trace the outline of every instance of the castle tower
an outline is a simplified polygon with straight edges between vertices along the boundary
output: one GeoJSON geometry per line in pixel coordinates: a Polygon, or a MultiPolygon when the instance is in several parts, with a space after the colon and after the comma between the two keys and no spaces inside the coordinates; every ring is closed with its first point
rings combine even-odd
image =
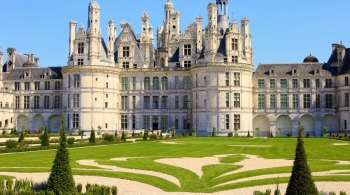
{"type": "Polygon", "coordinates": [[[88,19],[89,17],[88,23],[87,34],[89,35],[90,49],[89,54],[89,58],[91,65],[96,65],[101,59],[101,39],[102,39],[100,27],[100,7],[96,0],[92,0],[90,4],[89,5],[89,10],[88,19]]]}
{"type": "Polygon", "coordinates": [[[149,67],[151,65],[150,62],[151,61],[150,56],[150,46],[153,42],[153,29],[149,24],[149,17],[148,13],[143,13],[141,17],[141,22],[142,22],[141,26],[142,28],[141,39],[140,48],[145,58],[146,63],[149,67]]]}
{"type": "Polygon", "coordinates": [[[7,68],[7,72],[11,72],[15,67],[16,59],[16,48],[8,48],[7,51],[8,56],[7,57],[7,62],[6,64],[7,68]]]}
{"type": "Polygon", "coordinates": [[[213,3],[209,3],[208,7],[207,5],[208,19],[208,26],[210,29],[210,30],[214,29],[217,30],[217,20],[218,22],[217,17],[218,7],[217,5],[213,3]]]}
{"type": "Polygon", "coordinates": [[[110,61],[110,62],[114,62],[114,44],[116,39],[117,29],[115,26],[114,22],[113,20],[109,20],[108,23],[109,26],[108,31],[109,40],[108,43],[108,57],[110,61]]]}
{"type": "Polygon", "coordinates": [[[202,18],[203,17],[199,16],[196,18],[197,30],[197,53],[200,53],[202,50],[202,44],[203,46],[202,39],[202,18]]]}
{"type": "Polygon", "coordinates": [[[69,29],[70,27],[69,34],[69,53],[68,57],[69,59],[72,54],[73,54],[74,50],[74,42],[76,38],[76,30],[77,22],[73,21],[72,20],[69,24],[69,29]]]}
{"type": "Polygon", "coordinates": [[[229,28],[229,24],[228,9],[228,0],[217,0],[216,2],[218,10],[217,15],[218,28],[221,32],[225,32],[226,29],[229,28]]]}
{"type": "Polygon", "coordinates": [[[174,12],[174,6],[171,0],[167,0],[167,2],[164,7],[165,13],[165,19],[166,21],[170,20],[170,15],[173,10],[174,12]]]}
{"type": "Polygon", "coordinates": [[[2,81],[3,77],[2,72],[3,58],[3,53],[0,49],[0,81],[2,81]]]}

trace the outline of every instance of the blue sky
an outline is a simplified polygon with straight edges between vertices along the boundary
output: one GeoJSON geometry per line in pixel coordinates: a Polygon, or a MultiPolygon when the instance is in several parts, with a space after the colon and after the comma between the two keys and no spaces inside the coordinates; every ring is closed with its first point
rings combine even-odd
{"type": "MultiPolygon", "coordinates": [[[[229,0],[230,21],[234,18],[239,21],[244,17],[248,17],[250,21],[250,32],[253,37],[253,46],[255,54],[255,67],[260,63],[285,63],[302,62],[305,57],[311,53],[317,57],[320,62],[328,61],[331,51],[331,44],[342,41],[345,46],[350,45],[350,26],[347,22],[350,18],[350,0],[340,0],[336,1],[328,0],[251,0],[244,1],[240,0],[229,0]]],[[[68,49],[68,22],[74,20],[86,26],[89,0],[11,0],[1,2],[0,23],[0,46],[5,54],[8,47],[16,47],[18,53],[34,53],[36,57],[40,57],[40,66],[63,66],[67,65],[68,49]]],[[[121,21],[130,21],[138,35],[141,31],[141,15],[144,11],[150,14],[150,22],[155,30],[161,25],[164,17],[164,5],[167,0],[97,0],[101,7],[101,27],[104,37],[107,37],[108,30],[107,25],[109,19],[113,19],[117,25],[119,34],[119,25],[121,21]]],[[[185,30],[186,26],[195,21],[196,16],[201,15],[204,19],[203,24],[207,24],[207,16],[206,7],[210,1],[206,0],[172,0],[176,10],[180,10],[181,18],[181,30],[185,30]]]]}

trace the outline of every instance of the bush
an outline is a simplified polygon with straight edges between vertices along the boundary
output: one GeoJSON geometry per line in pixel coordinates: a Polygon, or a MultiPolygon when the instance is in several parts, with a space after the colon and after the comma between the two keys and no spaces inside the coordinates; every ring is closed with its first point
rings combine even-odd
{"type": "Polygon", "coordinates": [[[212,132],[212,137],[215,137],[216,135],[216,128],[214,126],[212,132]]]}
{"type": "Polygon", "coordinates": [[[49,146],[49,136],[47,132],[48,131],[45,131],[42,137],[42,141],[41,146],[49,146]]]}
{"type": "Polygon", "coordinates": [[[273,138],[274,137],[272,132],[270,132],[270,138],[273,138]]]}
{"type": "Polygon", "coordinates": [[[115,140],[115,136],[111,134],[103,134],[102,136],[103,140],[107,141],[108,142],[114,142],[115,140]]]}
{"type": "Polygon", "coordinates": [[[6,179],[6,189],[8,190],[12,190],[13,184],[13,180],[12,179],[8,179],[7,181],[6,179]]]}
{"type": "Polygon", "coordinates": [[[133,139],[135,136],[135,131],[133,130],[132,135],[133,139]]]}
{"type": "Polygon", "coordinates": [[[96,142],[95,135],[95,131],[96,130],[92,129],[90,134],[89,143],[95,143],[96,142]]]}
{"type": "Polygon", "coordinates": [[[18,142],[14,140],[7,140],[5,143],[6,148],[14,148],[18,147],[18,142]]]}
{"type": "Polygon", "coordinates": [[[340,191],[340,195],[346,195],[348,194],[344,191],[340,191]]]}
{"type": "Polygon", "coordinates": [[[250,135],[250,131],[248,131],[247,137],[252,137],[250,135]]]}
{"type": "Polygon", "coordinates": [[[157,139],[157,135],[152,133],[150,136],[150,139],[154,140],[157,139]]]}
{"type": "Polygon", "coordinates": [[[76,187],[77,187],[77,189],[78,193],[82,193],[82,184],[80,183],[78,183],[76,187]]]}
{"type": "Polygon", "coordinates": [[[124,130],[123,130],[121,138],[122,141],[126,141],[126,136],[124,130]]]}
{"type": "Polygon", "coordinates": [[[148,132],[149,131],[145,130],[144,129],[143,140],[147,140],[148,136],[148,132]]]}
{"type": "MultiPolygon", "coordinates": [[[[291,138],[292,137],[292,133],[287,133],[287,137],[291,138]]],[[[307,136],[308,136],[308,135],[307,134],[307,136]]]]}
{"type": "Polygon", "coordinates": [[[22,129],[20,136],[18,140],[18,143],[22,142],[24,139],[24,131],[22,129]]]}
{"type": "Polygon", "coordinates": [[[229,132],[228,135],[228,137],[233,137],[233,133],[231,132],[229,132]]]}
{"type": "Polygon", "coordinates": [[[271,190],[269,189],[267,189],[266,192],[256,191],[254,191],[253,195],[271,195],[271,190]]]}
{"type": "Polygon", "coordinates": [[[117,195],[118,189],[116,186],[112,186],[111,189],[111,191],[112,195],[117,195]]]}
{"type": "Polygon", "coordinates": [[[69,145],[73,145],[75,142],[75,138],[68,138],[67,140],[69,145]]]}

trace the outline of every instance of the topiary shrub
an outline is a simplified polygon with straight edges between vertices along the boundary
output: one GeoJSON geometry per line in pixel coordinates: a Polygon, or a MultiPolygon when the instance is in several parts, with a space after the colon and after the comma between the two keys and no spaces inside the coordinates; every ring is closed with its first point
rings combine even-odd
{"type": "Polygon", "coordinates": [[[231,132],[229,132],[228,135],[228,137],[233,137],[233,133],[231,132]]]}
{"type": "Polygon", "coordinates": [[[102,136],[103,140],[104,140],[108,142],[114,142],[115,140],[115,136],[110,134],[103,134],[102,136]]]}
{"type": "Polygon", "coordinates": [[[78,183],[76,187],[77,187],[77,191],[78,193],[82,193],[82,184],[80,183],[78,183]]]}
{"type": "Polygon", "coordinates": [[[95,135],[95,131],[92,127],[92,129],[90,133],[89,143],[95,143],[96,142],[95,135]]]}
{"type": "Polygon", "coordinates": [[[41,146],[49,146],[49,136],[47,132],[46,130],[42,136],[42,141],[41,146]]]}
{"type": "Polygon", "coordinates": [[[143,140],[147,140],[148,138],[148,132],[149,131],[145,130],[144,129],[143,140]]]}
{"type": "Polygon", "coordinates": [[[268,137],[273,138],[274,137],[272,132],[270,132],[270,136],[268,137]]]}
{"type": "Polygon", "coordinates": [[[252,137],[250,135],[250,131],[248,131],[247,137],[252,137]]]}
{"type": "Polygon", "coordinates": [[[133,130],[132,135],[133,139],[135,136],[135,131],[133,130]]]}
{"type": "Polygon", "coordinates": [[[318,191],[312,178],[310,169],[308,165],[307,158],[304,147],[302,138],[303,130],[302,125],[301,127],[299,123],[298,133],[298,137],[295,155],[295,159],[294,162],[291,176],[288,185],[286,192],[286,195],[304,194],[311,195],[318,195],[318,191]]]}
{"type": "Polygon", "coordinates": [[[346,195],[348,194],[344,191],[340,191],[340,195],[346,195]]]}
{"type": "Polygon", "coordinates": [[[150,136],[150,139],[154,140],[158,138],[157,135],[152,133],[150,136]]]}
{"type": "Polygon", "coordinates": [[[112,186],[111,189],[111,191],[112,195],[117,195],[118,189],[116,186],[112,186]]]}
{"type": "Polygon", "coordinates": [[[287,133],[287,137],[291,138],[292,137],[292,133],[287,133]]]}
{"type": "Polygon", "coordinates": [[[14,140],[7,140],[5,143],[6,148],[14,148],[18,147],[18,142],[14,140]]]}
{"type": "Polygon", "coordinates": [[[126,136],[124,130],[123,130],[121,138],[122,141],[126,141],[126,136]]]}
{"type": "Polygon", "coordinates": [[[21,143],[24,139],[24,130],[22,130],[19,137],[18,142],[19,143],[21,143]]]}
{"type": "Polygon", "coordinates": [[[67,140],[69,145],[73,145],[75,142],[75,138],[68,138],[67,140]]]}
{"type": "Polygon", "coordinates": [[[74,179],[72,174],[70,165],[69,164],[69,154],[67,149],[66,134],[66,121],[65,116],[62,116],[62,121],[60,127],[60,140],[59,147],[57,151],[56,155],[47,184],[47,191],[51,191],[55,193],[56,194],[76,194],[77,192],[74,179]]]}
{"type": "Polygon", "coordinates": [[[266,192],[256,191],[254,191],[253,195],[271,195],[271,190],[269,189],[267,189],[266,192]]]}
{"type": "Polygon", "coordinates": [[[215,137],[216,135],[216,128],[214,126],[212,132],[212,137],[215,137]]]}

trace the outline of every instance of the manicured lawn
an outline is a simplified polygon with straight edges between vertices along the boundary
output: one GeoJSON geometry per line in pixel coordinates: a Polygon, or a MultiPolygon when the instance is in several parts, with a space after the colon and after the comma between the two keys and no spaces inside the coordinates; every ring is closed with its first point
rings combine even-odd
{"type": "MultiPolygon", "coordinates": [[[[291,172],[291,166],[246,171],[219,177],[224,174],[241,168],[241,166],[233,164],[246,158],[244,154],[256,155],[263,158],[270,159],[286,159],[293,160],[295,151],[296,142],[296,138],[276,138],[262,139],[211,137],[201,137],[197,138],[184,138],[180,139],[166,140],[175,142],[178,144],[164,144],[159,141],[137,142],[133,144],[125,144],[113,145],[85,148],[77,148],[69,149],[70,154],[71,166],[75,175],[89,175],[113,177],[134,180],[152,185],[167,191],[211,192],[244,187],[276,183],[276,178],[261,179],[252,181],[241,182],[215,187],[216,186],[234,180],[245,178],[274,174],[282,174],[291,172]],[[223,154],[228,156],[220,159],[221,164],[217,165],[209,165],[202,167],[203,175],[201,178],[193,172],[187,169],[161,163],[155,162],[156,159],[170,158],[193,157],[197,158],[206,157],[210,157],[223,154]],[[94,160],[102,165],[110,165],[124,168],[153,171],[175,176],[180,182],[180,187],[173,183],[156,176],[132,173],[128,174],[104,169],[93,166],[84,166],[77,163],[76,160],[94,160]],[[130,158],[126,161],[112,161],[111,158],[120,158],[123,157],[136,157],[130,158]]],[[[319,138],[304,139],[304,144],[308,157],[310,167],[312,172],[320,172],[334,170],[347,170],[346,175],[315,176],[316,181],[350,181],[350,165],[343,165],[337,164],[336,160],[346,161],[350,161],[350,145],[339,146],[335,146],[334,143],[350,143],[348,142],[319,138]]],[[[0,172],[49,172],[56,152],[55,150],[45,151],[0,155],[0,172]]],[[[281,177],[279,182],[287,182],[289,177],[281,177]]]]}

